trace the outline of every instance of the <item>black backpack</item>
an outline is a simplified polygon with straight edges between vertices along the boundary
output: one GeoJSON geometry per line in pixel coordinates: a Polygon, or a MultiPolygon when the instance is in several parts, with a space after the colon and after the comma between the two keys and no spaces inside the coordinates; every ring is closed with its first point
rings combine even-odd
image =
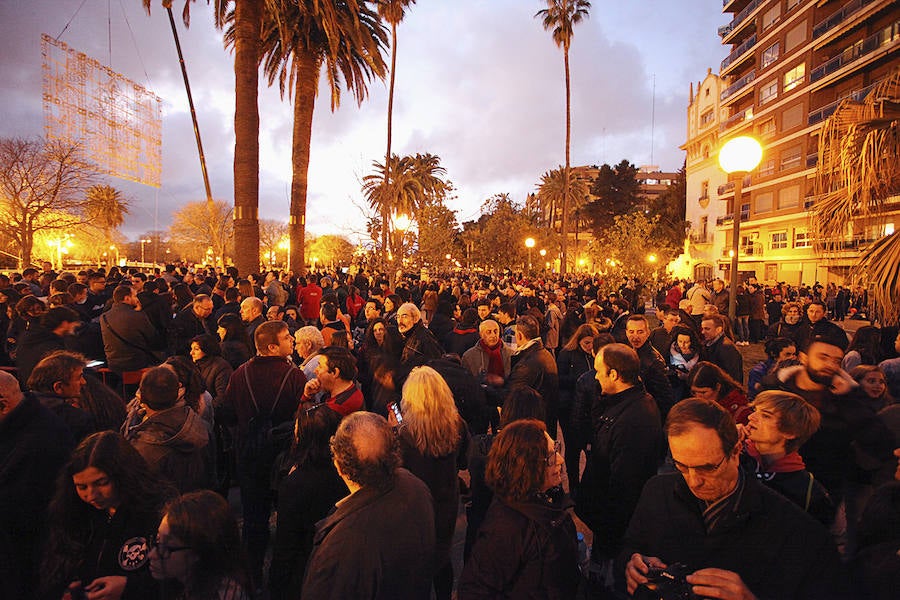
{"type": "Polygon", "coordinates": [[[272,419],[273,412],[277,406],[290,373],[288,368],[283,378],[270,411],[265,414],[261,412],[255,398],[246,368],[244,375],[251,401],[256,413],[249,421],[246,435],[241,446],[239,456],[243,462],[260,465],[271,464],[279,453],[289,446],[293,431],[294,423],[290,420],[275,426],[272,419]]]}

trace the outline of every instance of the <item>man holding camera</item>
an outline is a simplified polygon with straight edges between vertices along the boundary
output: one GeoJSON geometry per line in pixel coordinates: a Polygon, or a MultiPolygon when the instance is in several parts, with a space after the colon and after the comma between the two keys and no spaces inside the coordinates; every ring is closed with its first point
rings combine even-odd
{"type": "Polygon", "coordinates": [[[668,415],[665,429],[674,465],[678,472],[654,477],[645,486],[626,533],[618,564],[624,572],[628,592],[638,598],[661,598],[658,587],[680,583],[683,589],[703,598],[747,600],[757,598],[848,598],[847,583],[837,552],[826,529],[797,506],[742,472],[738,464],[741,450],[737,429],[730,414],[715,402],[689,398],[675,405],[668,415]],[[665,573],[680,572],[685,577],[667,578],[665,573]]]}

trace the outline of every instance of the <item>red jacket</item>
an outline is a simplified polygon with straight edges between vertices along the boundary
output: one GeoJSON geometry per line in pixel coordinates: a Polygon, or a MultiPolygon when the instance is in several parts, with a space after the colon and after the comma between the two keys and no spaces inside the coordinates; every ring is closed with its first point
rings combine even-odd
{"type": "Polygon", "coordinates": [[[322,295],[322,290],[316,283],[309,283],[306,287],[298,288],[297,295],[297,301],[300,306],[300,314],[304,320],[314,320],[319,318],[320,306],[322,295]]]}

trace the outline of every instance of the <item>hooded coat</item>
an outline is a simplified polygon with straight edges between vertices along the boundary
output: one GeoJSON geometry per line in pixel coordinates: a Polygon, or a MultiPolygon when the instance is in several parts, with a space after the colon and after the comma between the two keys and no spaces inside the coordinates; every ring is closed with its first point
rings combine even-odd
{"type": "Polygon", "coordinates": [[[209,427],[194,410],[181,401],[171,408],[162,410],[142,420],[141,410],[132,410],[123,427],[122,433],[125,437],[145,459],[151,469],[172,481],[181,493],[207,487],[209,477],[206,471],[205,450],[209,442],[209,427]]]}

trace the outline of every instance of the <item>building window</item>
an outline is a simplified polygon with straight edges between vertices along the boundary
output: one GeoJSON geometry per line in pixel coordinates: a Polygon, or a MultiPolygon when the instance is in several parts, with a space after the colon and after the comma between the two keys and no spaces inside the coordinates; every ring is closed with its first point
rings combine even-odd
{"type": "Polygon", "coordinates": [[[710,94],[710,88],[706,88],[705,91],[705,95],[707,98],[710,94]]]}
{"type": "Polygon", "coordinates": [[[804,82],[805,76],[805,63],[802,63],[785,73],[784,78],[784,84],[783,88],[785,92],[793,89],[799,86],[804,82]]]}
{"type": "Polygon", "coordinates": [[[701,224],[700,231],[701,239],[705,241],[707,240],[708,224],[708,216],[701,216],[701,224]]]}
{"type": "Polygon", "coordinates": [[[766,176],[774,174],[775,170],[775,158],[770,158],[760,164],[758,168],[758,174],[761,176],[766,176]]]}
{"type": "Polygon", "coordinates": [[[778,270],[778,263],[767,263],[765,266],[765,280],[771,282],[778,281],[778,276],[777,278],[778,270]]]}
{"type": "Polygon", "coordinates": [[[805,248],[812,247],[811,237],[809,232],[800,230],[795,230],[794,237],[794,248],[805,248]]]}
{"type": "Polygon", "coordinates": [[[789,186],[778,191],[778,209],[780,210],[784,209],[795,208],[799,206],[800,198],[800,185],[789,186]]]}
{"type": "Polygon", "coordinates": [[[709,182],[710,181],[706,180],[701,182],[701,198],[707,198],[709,195],[709,182]]]}
{"type": "Polygon", "coordinates": [[[714,111],[711,109],[702,114],[700,117],[700,127],[704,127],[708,125],[713,121],[714,117],[714,111]]]}
{"type": "Polygon", "coordinates": [[[786,10],[789,11],[801,3],[802,0],[787,0],[786,10]]]}
{"type": "Polygon", "coordinates": [[[767,30],[771,27],[776,23],[780,16],[780,3],[781,2],[777,3],[770,9],[763,14],[763,31],[767,30]]]}
{"type": "Polygon", "coordinates": [[[760,96],[759,103],[764,104],[776,98],[778,93],[778,82],[777,79],[762,86],[760,90],[760,96]]]}
{"type": "Polygon", "coordinates": [[[802,146],[798,145],[793,147],[786,149],[781,152],[781,161],[780,168],[782,171],[798,167],[801,163],[802,146]]]}
{"type": "Polygon", "coordinates": [[[754,235],[742,236],[741,237],[740,252],[746,255],[752,255],[754,252],[754,241],[755,233],[754,235]]]}
{"type": "Polygon", "coordinates": [[[775,120],[774,118],[770,118],[758,124],[758,135],[761,137],[769,137],[773,136],[777,132],[775,120]]]}
{"type": "Polygon", "coordinates": [[[803,20],[798,24],[787,32],[785,39],[785,52],[788,53],[797,47],[805,41],[807,36],[807,21],[803,20]]]}
{"type": "Polygon", "coordinates": [[[803,104],[802,102],[784,110],[782,114],[782,131],[786,131],[798,126],[805,124],[804,119],[806,114],[803,109],[803,104]]]}
{"type": "Polygon", "coordinates": [[[780,46],[778,42],[777,42],[771,46],[764,51],[762,56],[761,65],[762,68],[766,68],[777,60],[779,56],[780,46]]]}
{"type": "Polygon", "coordinates": [[[755,214],[770,212],[773,207],[773,192],[765,192],[763,193],[756,194],[755,199],[755,214]]]}
{"type": "Polygon", "coordinates": [[[771,249],[775,250],[780,249],[786,249],[788,246],[788,236],[787,232],[777,232],[771,234],[770,245],[771,249]]]}

